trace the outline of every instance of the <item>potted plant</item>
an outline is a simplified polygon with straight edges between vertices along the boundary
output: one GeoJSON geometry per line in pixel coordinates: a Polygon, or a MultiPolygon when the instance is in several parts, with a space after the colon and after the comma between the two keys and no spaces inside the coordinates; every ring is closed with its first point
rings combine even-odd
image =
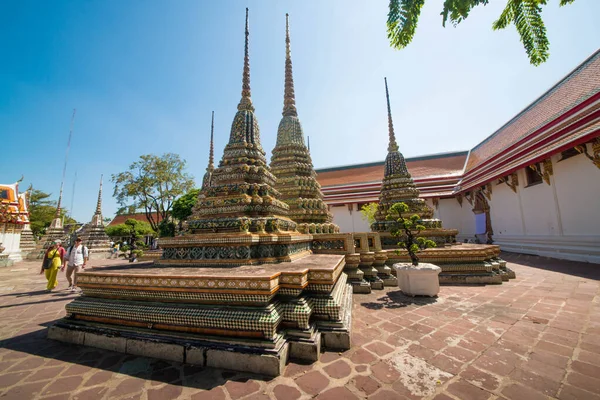
{"type": "Polygon", "coordinates": [[[397,254],[404,254],[405,250],[411,259],[411,263],[402,263],[394,264],[397,274],[398,284],[403,293],[412,296],[418,295],[435,296],[439,293],[439,280],[438,276],[441,271],[440,267],[427,263],[419,263],[419,257],[416,255],[422,250],[436,246],[435,242],[417,235],[426,228],[421,224],[420,217],[416,214],[405,218],[405,214],[409,212],[409,208],[404,202],[392,204],[385,219],[396,222],[392,225],[391,232],[392,236],[400,238],[398,245],[401,249],[396,251],[397,254]]]}

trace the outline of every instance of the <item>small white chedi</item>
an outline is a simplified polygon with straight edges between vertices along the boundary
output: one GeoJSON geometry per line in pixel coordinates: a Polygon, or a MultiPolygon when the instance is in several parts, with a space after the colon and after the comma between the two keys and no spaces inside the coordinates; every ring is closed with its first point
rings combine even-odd
{"type": "Polygon", "coordinates": [[[428,263],[420,263],[419,265],[415,266],[409,263],[399,263],[393,265],[397,273],[398,286],[404,294],[411,296],[421,295],[433,297],[437,295],[440,289],[438,276],[441,271],[441,268],[435,265],[428,263]]]}

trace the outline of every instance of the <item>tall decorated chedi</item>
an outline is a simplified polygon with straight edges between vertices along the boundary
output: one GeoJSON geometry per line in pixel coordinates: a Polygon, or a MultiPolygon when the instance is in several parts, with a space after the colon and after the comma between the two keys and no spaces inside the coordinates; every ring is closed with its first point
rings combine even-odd
{"type": "Polygon", "coordinates": [[[298,224],[298,231],[305,233],[332,233],[339,232],[339,227],[332,223],[333,217],[323,200],[321,189],[316,177],[309,151],[304,142],[304,136],[301,124],[296,110],[290,43],[288,16],[286,13],[286,40],[285,78],[283,115],[278,128],[277,140],[271,161],[271,169],[277,180],[275,187],[281,194],[281,198],[289,207],[289,217],[298,224]]]}
{"type": "Polygon", "coordinates": [[[97,203],[95,212],[90,223],[86,224],[78,234],[84,245],[90,250],[90,258],[96,259],[107,258],[111,255],[110,240],[106,233],[101,209],[102,207],[102,175],[101,177],[97,203]]]}
{"type": "Polygon", "coordinates": [[[214,111],[212,112],[211,123],[210,148],[209,153],[209,159],[207,168],[203,178],[202,187],[203,190],[209,188],[212,184],[212,177],[214,169],[214,111]]]}
{"type": "MultiPolygon", "coordinates": [[[[287,261],[310,253],[309,244],[310,236],[298,234],[297,224],[288,217],[289,207],[286,203],[280,200],[281,194],[275,189],[276,179],[266,162],[265,154],[260,141],[260,133],[251,98],[248,40],[249,33],[246,19],[244,63],[241,98],[232,125],[229,139],[219,166],[213,170],[210,156],[206,175],[198,201],[188,222],[188,231],[200,240],[204,238],[217,238],[220,234],[227,235],[221,242],[228,245],[219,250],[212,246],[207,246],[204,250],[208,252],[219,251],[218,264],[240,264],[287,261]],[[259,239],[257,235],[265,235],[259,239]]],[[[177,262],[169,259],[171,250],[167,245],[164,249],[164,259],[160,262],[177,262]]],[[[206,259],[202,258],[195,261],[200,264],[207,264],[206,259]]]]}
{"type": "MultiPolygon", "coordinates": [[[[384,78],[385,84],[387,105],[389,138],[388,151],[385,161],[384,173],[377,211],[375,215],[376,222],[371,225],[371,230],[378,232],[389,232],[390,226],[394,222],[386,220],[387,213],[393,204],[403,202],[408,205],[409,209],[405,216],[419,215],[421,222],[427,229],[419,234],[435,241],[438,245],[447,242],[452,242],[458,231],[443,229],[441,220],[433,218],[433,210],[419,196],[419,192],[407,168],[405,158],[399,150],[395,135],[387,83],[387,78],[384,78]]],[[[396,245],[397,239],[382,235],[382,244],[386,247],[390,245],[396,245]]]]}
{"type": "Polygon", "coordinates": [[[42,237],[37,243],[35,251],[28,254],[27,259],[42,259],[47,248],[56,240],[61,240],[63,245],[66,245],[68,237],[63,226],[63,222],[61,214],[62,192],[62,186],[58,201],[54,218],[42,237]]]}

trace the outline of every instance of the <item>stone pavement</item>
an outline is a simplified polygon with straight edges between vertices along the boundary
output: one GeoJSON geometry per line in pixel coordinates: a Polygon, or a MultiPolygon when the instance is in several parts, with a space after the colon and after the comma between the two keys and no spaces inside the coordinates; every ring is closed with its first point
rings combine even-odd
{"type": "MultiPolygon", "coordinates": [[[[437,299],[404,297],[396,287],[354,297],[353,348],[343,353],[324,353],[320,361],[310,365],[289,363],[283,376],[273,379],[250,374],[196,367],[65,344],[46,339],[46,327],[64,315],[64,306],[76,295],[63,291],[48,294],[43,291],[45,279],[39,275],[39,263],[24,262],[0,270],[0,399],[144,399],[310,399],[439,399],[600,399],[600,265],[569,262],[524,255],[504,254],[518,278],[497,286],[444,286],[437,299]]],[[[67,284],[61,273],[59,289],[67,284]]]]}

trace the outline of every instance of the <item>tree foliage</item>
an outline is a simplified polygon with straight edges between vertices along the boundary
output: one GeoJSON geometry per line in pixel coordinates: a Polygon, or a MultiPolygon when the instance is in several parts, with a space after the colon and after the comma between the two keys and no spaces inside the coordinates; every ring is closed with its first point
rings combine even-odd
{"type": "Polygon", "coordinates": [[[116,238],[119,237],[127,237],[131,236],[132,229],[135,231],[136,237],[150,235],[154,234],[155,232],[152,228],[149,223],[145,221],[141,221],[133,219],[128,219],[124,223],[106,227],[106,232],[108,236],[116,238]]]}
{"type": "Polygon", "coordinates": [[[200,192],[200,189],[192,189],[187,193],[178,198],[174,203],[172,209],[172,217],[173,217],[181,221],[185,220],[192,215],[192,210],[198,199],[198,196],[200,192]]]}
{"type": "Polygon", "coordinates": [[[161,156],[151,155],[142,155],[139,160],[130,165],[129,170],[112,176],[112,180],[114,184],[114,196],[118,203],[122,206],[121,210],[140,209],[144,211],[153,230],[158,231],[158,221],[168,219],[175,198],[189,191],[193,186],[193,179],[184,171],[186,163],[178,154],[166,153],[161,156]]]}
{"type": "MultiPolygon", "coordinates": [[[[30,226],[34,236],[44,235],[46,229],[51,223],[55,216],[57,204],[55,200],[50,200],[51,195],[40,190],[35,189],[31,191],[29,203],[29,214],[30,226]]],[[[61,208],[61,218],[64,218],[64,224],[73,224],[77,222],[73,219],[67,216],[68,212],[66,209],[61,208]]]]}
{"type": "MultiPolygon", "coordinates": [[[[514,23],[531,64],[538,66],[549,58],[549,43],[544,22],[542,18],[542,6],[547,4],[547,0],[505,0],[507,3],[502,13],[492,26],[494,30],[503,29],[514,23]]],[[[387,24],[388,38],[392,47],[398,49],[406,47],[413,39],[422,8],[426,0],[390,0],[387,24]]],[[[489,4],[489,0],[445,0],[441,14],[443,27],[449,21],[455,26],[467,18],[471,10],[476,6],[489,4]]],[[[560,7],[572,3],[576,0],[559,0],[560,7]]]]}
{"type": "Polygon", "coordinates": [[[377,211],[378,207],[378,203],[372,203],[366,204],[361,207],[360,211],[362,215],[362,218],[367,221],[370,225],[374,223],[375,221],[375,215],[377,211]]]}
{"type": "Polygon", "coordinates": [[[411,259],[412,265],[417,266],[419,261],[417,253],[426,248],[437,247],[433,241],[417,236],[426,227],[420,224],[420,217],[415,214],[408,218],[401,215],[409,212],[409,208],[405,203],[402,202],[393,204],[388,213],[386,219],[396,222],[391,231],[391,235],[402,238],[398,244],[401,248],[406,249],[411,259]]]}

